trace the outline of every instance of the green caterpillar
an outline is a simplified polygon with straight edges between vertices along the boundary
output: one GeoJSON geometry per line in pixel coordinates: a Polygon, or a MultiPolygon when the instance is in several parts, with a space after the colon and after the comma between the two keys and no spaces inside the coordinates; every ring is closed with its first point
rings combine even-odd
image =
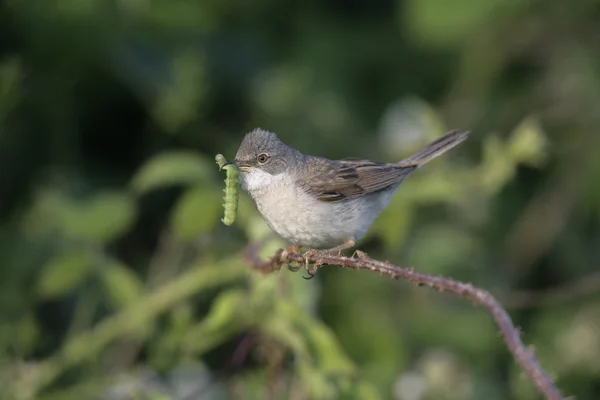
{"type": "Polygon", "coordinates": [[[224,156],[218,153],[215,158],[220,170],[224,169],[226,171],[225,188],[224,190],[225,194],[223,208],[224,206],[224,216],[221,220],[224,224],[228,226],[233,224],[235,220],[238,206],[239,188],[239,170],[234,164],[227,164],[224,156]]]}

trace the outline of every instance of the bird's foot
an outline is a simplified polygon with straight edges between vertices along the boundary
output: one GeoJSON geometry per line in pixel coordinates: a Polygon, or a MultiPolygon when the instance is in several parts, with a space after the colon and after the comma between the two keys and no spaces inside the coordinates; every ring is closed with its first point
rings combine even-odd
{"type": "Polygon", "coordinates": [[[318,263],[313,262],[313,263],[310,262],[311,258],[318,258],[321,254],[321,250],[309,249],[304,253],[304,257],[305,265],[304,265],[309,277],[303,276],[303,278],[308,280],[313,278],[316,274],[319,267],[318,263]]]}
{"type": "Polygon", "coordinates": [[[311,259],[314,260],[323,257],[335,255],[340,256],[342,251],[349,248],[354,247],[356,241],[352,240],[348,240],[342,244],[329,249],[321,250],[311,249],[307,250],[304,254],[305,266],[307,272],[309,276],[303,278],[307,279],[311,279],[315,276],[318,269],[322,264],[318,260],[311,263],[311,259]]]}

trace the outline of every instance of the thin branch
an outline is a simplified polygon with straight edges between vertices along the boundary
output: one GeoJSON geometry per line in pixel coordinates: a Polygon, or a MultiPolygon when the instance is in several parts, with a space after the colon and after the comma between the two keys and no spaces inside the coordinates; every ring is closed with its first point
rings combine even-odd
{"type": "Polygon", "coordinates": [[[517,361],[522,367],[527,375],[537,387],[547,400],[560,400],[564,399],[553,381],[543,369],[537,360],[532,349],[526,347],[523,343],[518,332],[507,313],[497,300],[487,291],[477,288],[470,284],[443,277],[435,276],[417,272],[412,268],[400,267],[384,262],[372,259],[363,252],[357,251],[355,257],[349,257],[313,252],[301,253],[296,249],[278,250],[274,256],[268,260],[260,260],[256,255],[259,245],[250,245],[245,255],[246,260],[255,268],[265,273],[269,273],[280,269],[293,263],[307,266],[309,274],[313,275],[323,265],[336,265],[357,270],[364,269],[377,272],[381,275],[386,275],[393,279],[402,279],[416,284],[420,286],[429,286],[440,292],[448,291],[471,300],[477,305],[486,308],[491,314],[502,335],[503,339],[517,361]]]}

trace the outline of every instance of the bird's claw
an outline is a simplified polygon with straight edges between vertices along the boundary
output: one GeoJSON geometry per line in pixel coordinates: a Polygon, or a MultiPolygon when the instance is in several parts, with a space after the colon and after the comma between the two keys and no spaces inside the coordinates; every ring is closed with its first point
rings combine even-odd
{"type": "Polygon", "coordinates": [[[302,277],[305,279],[309,280],[313,278],[316,274],[318,268],[315,263],[311,264],[310,259],[311,257],[315,257],[319,255],[320,252],[318,250],[310,249],[304,253],[304,258],[305,264],[304,266],[309,276],[308,277],[304,276],[302,277]]]}
{"type": "Polygon", "coordinates": [[[307,268],[307,272],[308,276],[302,276],[303,279],[307,280],[311,280],[316,274],[317,268],[307,268]]]}

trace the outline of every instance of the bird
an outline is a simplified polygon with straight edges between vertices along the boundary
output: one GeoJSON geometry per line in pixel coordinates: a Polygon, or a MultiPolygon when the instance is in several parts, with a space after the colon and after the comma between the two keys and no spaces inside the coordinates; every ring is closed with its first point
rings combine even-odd
{"type": "Polygon", "coordinates": [[[376,218],[388,204],[406,178],[423,165],[465,141],[469,135],[468,131],[452,130],[414,154],[396,163],[388,163],[366,160],[336,160],[305,154],[282,142],[275,133],[257,127],[245,135],[232,162],[239,169],[241,186],[251,197],[257,209],[271,230],[296,248],[303,247],[311,250],[329,254],[353,247],[366,233],[376,218]]]}

